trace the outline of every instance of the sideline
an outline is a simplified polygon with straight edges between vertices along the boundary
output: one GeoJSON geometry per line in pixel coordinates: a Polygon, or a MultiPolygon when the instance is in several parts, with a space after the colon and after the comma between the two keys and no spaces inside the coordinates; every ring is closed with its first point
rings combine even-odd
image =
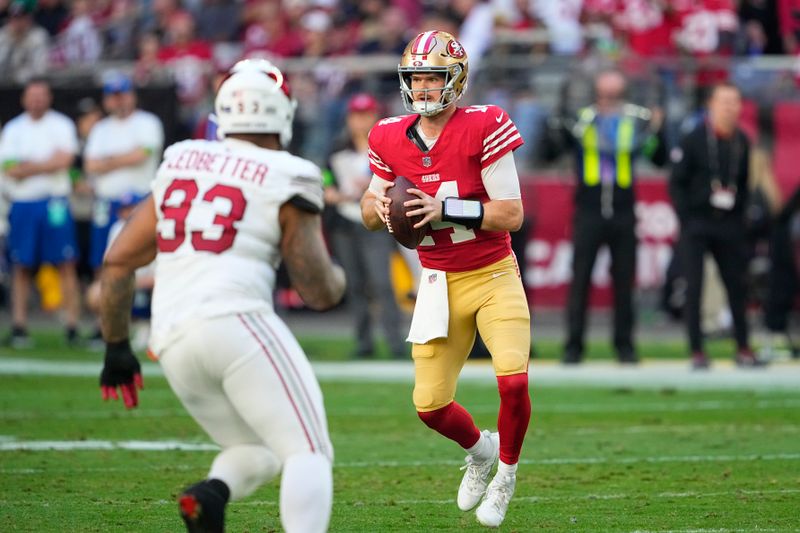
{"type": "MultiPolygon", "coordinates": [[[[692,371],[687,361],[646,361],[635,367],[623,366],[613,362],[588,362],[580,365],[566,367],[555,361],[532,360],[530,370],[531,386],[579,386],[605,388],[628,388],[643,389],[662,388],[712,390],[769,390],[800,391],[800,361],[775,362],[767,368],[739,369],[729,361],[714,361],[714,366],[709,371],[692,371]]],[[[315,372],[320,381],[353,381],[409,383],[413,381],[413,367],[411,361],[347,361],[343,362],[311,362],[315,372]]],[[[93,362],[38,360],[10,357],[0,357],[0,375],[38,375],[76,377],[95,377],[99,375],[101,364],[93,362]]],[[[496,381],[489,361],[467,362],[459,379],[472,382],[492,384],[496,381]]],[[[150,362],[142,362],[143,374],[147,376],[163,376],[160,366],[150,362]]]]}

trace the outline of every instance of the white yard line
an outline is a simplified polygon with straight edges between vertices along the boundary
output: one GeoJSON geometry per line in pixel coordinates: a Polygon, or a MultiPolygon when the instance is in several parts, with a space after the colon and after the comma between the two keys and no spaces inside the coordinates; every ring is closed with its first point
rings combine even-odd
{"type": "MultiPolygon", "coordinates": [[[[75,441],[43,440],[18,441],[12,436],[3,436],[0,440],[0,451],[83,451],[106,450],[162,451],[213,452],[220,449],[211,443],[170,440],[158,441],[139,441],[79,440],[75,441]]],[[[777,453],[775,454],[701,455],[651,456],[635,457],[565,457],[534,459],[522,459],[519,463],[532,465],[599,464],[670,463],[778,461],[800,461],[800,453],[777,453]]],[[[356,461],[335,463],[336,468],[390,468],[461,465],[463,461],[453,460],[430,460],[426,461],[356,461]]],[[[4,473],[34,473],[37,469],[0,469],[4,473]]]]}
{"type": "MultiPolygon", "coordinates": [[[[568,414],[615,413],[637,413],[709,411],[767,410],[800,408],[800,399],[790,399],[756,400],[645,402],[632,399],[630,403],[597,404],[579,403],[556,405],[544,405],[537,403],[534,396],[534,412],[538,414],[551,413],[568,414]]],[[[101,405],[95,410],[48,411],[28,410],[0,410],[0,420],[85,420],[117,418],[123,416],[133,419],[153,419],[169,417],[185,417],[189,415],[181,408],[155,409],[143,406],[136,410],[124,412],[118,402],[109,404],[110,410],[101,405]]],[[[715,425],[711,424],[674,426],[670,425],[634,426],[622,427],[615,431],[623,433],[690,431],[735,430],[737,426],[730,424],[715,425]]],[[[327,409],[328,417],[342,417],[381,418],[398,413],[396,409],[385,407],[374,407],[368,408],[349,407],[327,409]]],[[[800,425],[786,424],[775,426],[748,424],[747,428],[786,432],[800,432],[800,425]]],[[[469,411],[475,415],[497,413],[497,404],[487,405],[469,405],[469,411]]],[[[600,431],[607,432],[607,428],[580,427],[557,427],[558,432],[592,433],[600,431]]],[[[141,394],[147,397],[147,390],[141,394]]]]}
{"type": "MultiPolygon", "coordinates": [[[[760,390],[800,390],[800,362],[781,362],[761,369],[738,369],[727,361],[715,362],[712,370],[700,372],[691,370],[685,361],[647,361],[633,368],[625,367],[609,362],[591,362],[573,367],[566,367],[556,362],[533,360],[530,372],[532,387],[539,385],[573,385],[610,388],[662,388],[760,390]]],[[[412,363],[389,361],[355,362],[314,362],[313,367],[320,380],[333,381],[410,382],[414,379],[412,363]]],[[[2,356],[0,360],[0,375],[39,375],[93,377],[99,375],[100,363],[89,362],[37,360],[2,356]]],[[[488,361],[467,363],[462,372],[461,380],[494,384],[495,377],[488,361]]],[[[159,365],[144,361],[142,373],[146,376],[163,376],[159,365]]]]}
{"type": "MultiPolygon", "coordinates": [[[[554,502],[582,502],[593,501],[659,499],[690,499],[753,496],[778,496],[798,494],[800,489],[777,489],[749,490],[739,490],[704,492],[691,491],[678,493],[673,492],[649,493],[638,492],[634,494],[622,493],[593,493],[577,495],[537,496],[514,495],[513,502],[517,504],[524,503],[530,504],[554,502]]],[[[366,506],[407,505],[411,506],[422,505],[455,505],[455,499],[399,499],[383,500],[379,499],[363,500],[354,500],[361,506],[366,506]]],[[[697,532],[769,531],[786,531],[782,529],[749,529],[700,529],[668,530],[682,533],[697,532]]],[[[255,500],[235,502],[233,506],[270,507],[278,505],[276,500],[255,500]]],[[[86,501],[90,504],[122,506],[131,505],[141,506],[143,502],[132,502],[128,500],[110,500],[104,497],[101,501],[86,501]]],[[[39,500],[0,500],[0,505],[47,505],[47,502],[39,500]]],[[[172,500],[160,499],[146,503],[154,506],[175,505],[172,500]]],[[[334,504],[348,505],[354,502],[337,500],[334,504]]],[[[645,533],[645,530],[638,530],[633,533],[645,533]]]]}

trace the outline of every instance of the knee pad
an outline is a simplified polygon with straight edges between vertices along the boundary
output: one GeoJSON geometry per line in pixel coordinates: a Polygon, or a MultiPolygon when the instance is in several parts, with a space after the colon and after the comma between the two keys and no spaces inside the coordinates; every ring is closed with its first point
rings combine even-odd
{"type": "Polygon", "coordinates": [[[426,413],[439,410],[452,402],[454,398],[452,394],[448,394],[444,387],[438,387],[418,384],[414,386],[413,397],[413,402],[416,409],[419,413],[426,413]]]}

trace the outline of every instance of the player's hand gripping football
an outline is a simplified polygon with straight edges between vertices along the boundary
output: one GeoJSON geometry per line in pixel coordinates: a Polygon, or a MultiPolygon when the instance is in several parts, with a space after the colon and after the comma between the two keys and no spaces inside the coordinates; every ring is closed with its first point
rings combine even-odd
{"type": "Polygon", "coordinates": [[[387,195],[387,190],[395,185],[393,182],[385,182],[383,191],[380,193],[373,191],[375,196],[374,209],[379,218],[388,228],[391,233],[392,229],[388,223],[390,211],[389,203],[390,205],[391,200],[387,195]]]}
{"type": "Polygon", "coordinates": [[[132,350],[128,339],[123,341],[106,343],[106,347],[104,364],[100,377],[101,392],[103,400],[118,399],[117,387],[119,387],[125,407],[130,410],[138,405],[138,390],[143,388],[140,363],[132,350]]]}
{"type": "Polygon", "coordinates": [[[413,228],[420,228],[433,221],[442,221],[442,201],[416,188],[411,188],[407,191],[419,198],[404,202],[405,208],[414,208],[408,210],[405,214],[409,217],[421,216],[423,218],[414,224],[413,228]]]}

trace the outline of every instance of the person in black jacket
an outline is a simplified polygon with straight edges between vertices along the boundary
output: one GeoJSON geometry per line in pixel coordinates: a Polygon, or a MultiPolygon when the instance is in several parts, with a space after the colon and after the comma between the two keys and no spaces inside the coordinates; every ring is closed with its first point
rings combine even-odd
{"type": "Polygon", "coordinates": [[[749,345],[746,306],[747,238],[745,220],[745,209],[748,199],[749,140],[737,125],[742,107],[741,93],[736,86],[728,82],[722,82],[712,88],[709,95],[707,118],[683,138],[678,149],[672,152],[673,167],[669,182],[670,194],[681,225],[681,240],[682,260],[687,282],[686,305],[685,314],[693,367],[697,369],[709,368],[710,362],[704,351],[700,320],[704,256],[709,251],[717,264],[728,298],[733,320],[735,338],[738,348],[734,361],[740,366],[758,366],[762,364],[754,355],[749,345]]]}
{"type": "Polygon", "coordinates": [[[619,362],[634,364],[638,362],[633,340],[634,311],[633,306],[633,291],[636,274],[636,250],[635,181],[634,162],[639,155],[645,155],[658,165],[666,163],[666,152],[662,127],[662,112],[625,102],[626,78],[617,69],[600,72],[595,79],[595,104],[579,110],[575,119],[561,120],[562,131],[573,148],[576,161],[577,184],[573,225],[573,262],[567,309],[568,330],[562,362],[566,364],[578,364],[583,358],[587,303],[591,284],[591,276],[596,257],[601,246],[608,245],[612,257],[611,272],[614,289],[614,317],[613,342],[619,362]]]}

